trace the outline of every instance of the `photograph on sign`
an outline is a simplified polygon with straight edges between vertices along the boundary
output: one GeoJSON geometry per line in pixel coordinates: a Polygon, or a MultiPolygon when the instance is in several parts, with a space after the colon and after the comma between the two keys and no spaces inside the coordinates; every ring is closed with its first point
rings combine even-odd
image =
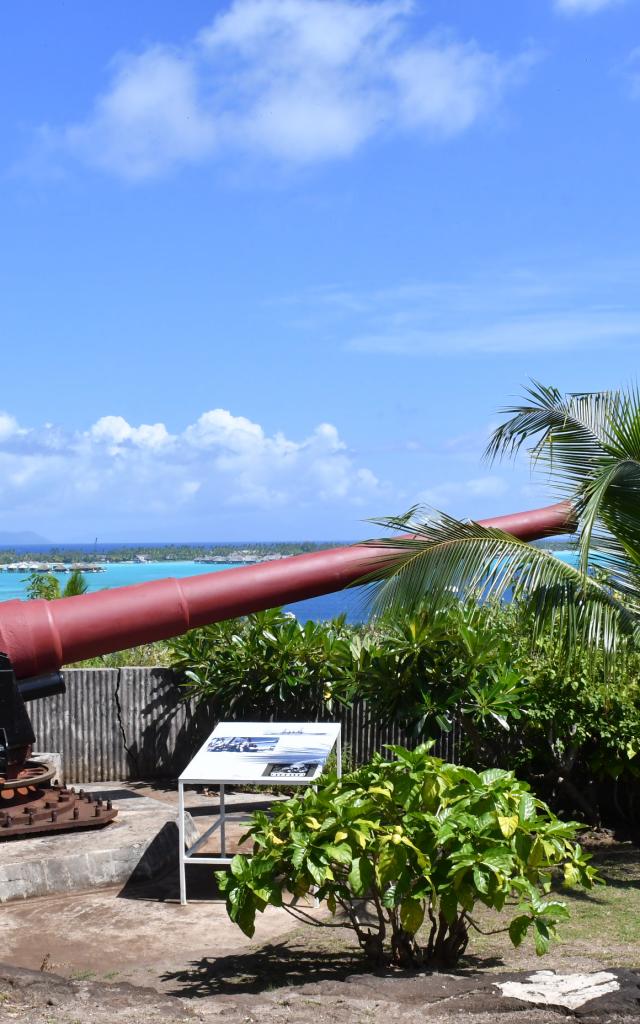
{"type": "Polygon", "coordinates": [[[265,777],[286,779],[289,778],[302,778],[314,775],[318,766],[318,762],[292,762],[288,763],[269,763],[264,773],[265,777]]]}
{"type": "Polygon", "coordinates": [[[228,738],[224,737],[219,737],[212,740],[208,743],[207,750],[210,752],[228,752],[238,753],[272,751],[277,745],[278,741],[278,737],[273,736],[269,737],[245,737],[236,736],[228,738]]]}
{"type": "Polygon", "coordinates": [[[223,722],[218,725],[182,775],[183,781],[224,779],[230,781],[258,780],[267,778],[280,781],[311,779],[318,776],[339,734],[339,725],[335,723],[253,723],[223,722]]]}

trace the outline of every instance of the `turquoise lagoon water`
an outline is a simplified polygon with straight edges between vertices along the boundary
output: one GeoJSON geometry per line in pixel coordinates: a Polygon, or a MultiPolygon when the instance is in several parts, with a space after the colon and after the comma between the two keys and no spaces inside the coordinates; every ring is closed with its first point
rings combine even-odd
{"type": "MultiPolygon", "coordinates": [[[[226,564],[215,565],[198,563],[191,561],[151,561],[144,563],[104,563],[104,572],[85,574],[90,592],[108,588],[114,588],[171,577],[180,578],[222,571],[234,567],[226,564]]],[[[302,621],[310,619],[319,621],[345,614],[348,622],[358,622],[367,618],[366,604],[363,592],[357,588],[321,596],[286,606],[286,610],[291,611],[302,621]]],[[[26,597],[25,574],[2,571],[0,573],[0,601],[26,597]]],[[[555,551],[556,556],[567,562],[576,564],[576,553],[572,551],[555,551]]],[[[59,574],[62,586],[67,578],[68,574],[59,574]]]]}
{"type": "MultiPolygon", "coordinates": [[[[85,574],[89,592],[126,586],[171,577],[179,578],[206,574],[236,567],[225,564],[212,565],[188,561],[150,561],[145,563],[104,563],[104,572],[85,574]]],[[[291,611],[301,620],[312,619],[318,621],[333,618],[344,613],[350,622],[361,621],[367,617],[362,594],[359,590],[354,589],[307,600],[286,606],[286,610],[291,611]]],[[[0,601],[26,597],[25,573],[0,570],[0,601]]],[[[68,578],[68,574],[57,574],[62,586],[68,578]]]]}

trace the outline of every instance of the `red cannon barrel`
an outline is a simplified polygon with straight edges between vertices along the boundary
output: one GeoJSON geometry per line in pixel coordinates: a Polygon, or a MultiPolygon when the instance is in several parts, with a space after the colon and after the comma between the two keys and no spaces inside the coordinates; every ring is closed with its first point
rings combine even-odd
{"type": "MultiPolygon", "coordinates": [[[[393,549],[358,545],[331,549],[265,563],[180,579],[172,578],[51,601],[40,600],[0,602],[0,649],[9,655],[17,678],[35,677],[60,668],[64,664],[179,635],[189,629],[222,620],[344,589],[369,573],[379,562],[393,557],[393,549]]],[[[570,505],[564,502],[553,506],[479,521],[483,525],[498,528],[527,541],[573,530],[570,505]]]]}

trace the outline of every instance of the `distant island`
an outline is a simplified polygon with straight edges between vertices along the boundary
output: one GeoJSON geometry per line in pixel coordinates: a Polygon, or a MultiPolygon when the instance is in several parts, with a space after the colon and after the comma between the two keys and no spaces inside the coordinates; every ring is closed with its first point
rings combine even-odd
{"type": "MultiPolygon", "coordinates": [[[[19,564],[24,571],[27,563],[42,563],[45,554],[47,563],[72,565],[82,564],[160,561],[189,561],[219,564],[248,564],[317,551],[344,544],[344,541],[320,542],[305,541],[284,543],[212,544],[188,544],[184,543],[152,544],[69,546],[43,543],[34,545],[33,550],[20,544],[19,548],[8,546],[0,548],[0,565],[19,564]]],[[[20,542],[12,541],[16,546],[20,542]]]]}
{"type": "Polygon", "coordinates": [[[45,538],[32,531],[12,532],[4,531],[0,531],[0,545],[7,546],[20,545],[20,546],[33,544],[34,545],[45,545],[50,542],[45,538]]]}
{"type": "MultiPolygon", "coordinates": [[[[9,543],[4,542],[0,532],[0,566],[15,565],[17,571],[27,571],[31,562],[35,571],[42,571],[46,563],[58,566],[57,571],[66,571],[61,567],[80,567],[89,572],[92,565],[109,563],[190,561],[210,564],[253,564],[321,550],[356,542],[335,541],[315,542],[258,542],[211,544],[187,543],[143,544],[61,545],[28,541],[22,543],[14,539],[9,543]]],[[[536,546],[552,550],[571,550],[577,546],[576,538],[569,536],[565,538],[552,538],[535,541],[536,546]]]]}

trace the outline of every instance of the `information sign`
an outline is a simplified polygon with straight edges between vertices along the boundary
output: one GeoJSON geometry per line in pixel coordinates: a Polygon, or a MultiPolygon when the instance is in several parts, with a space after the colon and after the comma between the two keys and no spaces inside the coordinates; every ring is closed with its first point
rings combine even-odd
{"type": "Polygon", "coordinates": [[[179,867],[181,904],[186,903],[186,864],[191,861],[219,865],[231,863],[225,847],[225,784],[251,784],[259,786],[312,784],[320,775],[332,748],[336,747],[336,773],[341,777],[340,723],[297,723],[221,722],[217,726],[178,779],[179,801],[179,867]],[[219,816],[216,822],[202,834],[191,847],[185,849],[185,814],[184,785],[218,785],[220,792],[219,816]],[[220,856],[196,856],[217,829],[220,833],[220,856]]]}
{"type": "Polygon", "coordinates": [[[224,722],[219,724],[192,760],[180,777],[182,783],[235,782],[301,781],[310,782],[319,776],[340,731],[340,723],[290,723],[224,722]]]}

